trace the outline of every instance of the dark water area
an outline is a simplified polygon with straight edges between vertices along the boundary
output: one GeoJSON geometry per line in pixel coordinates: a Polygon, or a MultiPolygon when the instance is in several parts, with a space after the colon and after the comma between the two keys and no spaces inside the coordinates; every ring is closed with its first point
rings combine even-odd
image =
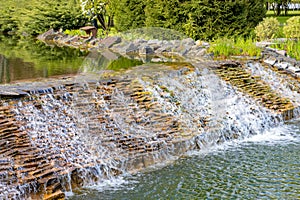
{"type": "Polygon", "coordinates": [[[131,176],[126,176],[121,179],[113,180],[109,182],[87,188],[68,198],[74,200],[92,199],[96,200],[105,199],[211,199],[300,199],[300,120],[268,130],[258,135],[238,141],[230,142],[206,150],[191,152],[184,158],[179,159],[172,164],[164,167],[158,167],[148,171],[131,176]]]}
{"type": "Polygon", "coordinates": [[[45,78],[64,75],[73,75],[77,73],[81,66],[88,52],[77,49],[67,47],[49,46],[33,38],[20,38],[9,36],[11,37],[0,35],[0,84],[10,83],[23,80],[30,79],[45,78]]]}

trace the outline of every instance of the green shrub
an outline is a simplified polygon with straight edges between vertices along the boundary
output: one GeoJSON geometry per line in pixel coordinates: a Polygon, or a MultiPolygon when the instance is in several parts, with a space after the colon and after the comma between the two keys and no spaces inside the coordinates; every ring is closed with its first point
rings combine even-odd
{"type": "Polygon", "coordinates": [[[284,26],[283,31],[286,37],[289,38],[296,39],[300,39],[300,16],[294,16],[287,20],[287,25],[284,26]]]}
{"type": "Polygon", "coordinates": [[[280,27],[280,23],[279,22],[276,18],[272,17],[267,17],[269,18],[266,18],[256,26],[255,31],[255,33],[257,37],[259,40],[263,40],[275,38],[275,36],[279,34],[280,27]]]}

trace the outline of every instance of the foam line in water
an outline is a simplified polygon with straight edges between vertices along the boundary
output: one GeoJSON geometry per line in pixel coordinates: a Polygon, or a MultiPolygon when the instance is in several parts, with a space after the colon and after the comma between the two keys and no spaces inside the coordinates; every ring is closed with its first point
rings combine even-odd
{"type": "Polygon", "coordinates": [[[240,139],[227,141],[223,143],[218,145],[214,145],[200,150],[193,150],[188,152],[187,154],[188,156],[199,155],[204,155],[216,152],[220,152],[225,151],[231,149],[237,149],[241,147],[242,146],[255,144],[268,145],[276,145],[281,144],[287,145],[295,143],[300,141],[300,135],[296,133],[299,132],[299,126],[295,125],[300,122],[297,121],[292,124],[281,124],[275,127],[273,127],[262,132],[254,135],[249,135],[248,137],[240,139]]]}

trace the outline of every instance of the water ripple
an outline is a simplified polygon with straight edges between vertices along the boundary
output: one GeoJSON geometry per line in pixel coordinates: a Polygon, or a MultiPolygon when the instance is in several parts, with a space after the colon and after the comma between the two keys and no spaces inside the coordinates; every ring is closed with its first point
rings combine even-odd
{"type": "MultiPolygon", "coordinates": [[[[138,174],[134,176],[130,176],[126,178],[127,182],[121,190],[104,190],[100,192],[92,191],[88,199],[299,199],[300,197],[300,130],[299,132],[300,123],[296,121],[286,125],[271,129],[261,134],[239,141],[225,143],[218,147],[214,147],[206,151],[191,152],[186,158],[179,159],[176,163],[159,170],[138,174]]],[[[81,199],[76,196],[71,199],[81,199]]]]}

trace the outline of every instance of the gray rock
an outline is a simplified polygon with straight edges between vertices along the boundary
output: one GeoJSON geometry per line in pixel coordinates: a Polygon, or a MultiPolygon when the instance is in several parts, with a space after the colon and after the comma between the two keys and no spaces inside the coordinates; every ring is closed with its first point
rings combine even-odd
{"type": "Polygon", "coordinates": [[[195,41],[191,38],[187,38],[185,39],[184,39],[180,42],[184,45],[192,46],[195,45],[195,41]]]}
{"type": "Polygon", "coordinates": [[[285,69],[289,72],[294,73],[300,73],[300,69],[295,67],[291,65],[287,65],[289,66],[285,69]]]}
{"type": "Polygon", "coordinates": [[[161,46],[160,48],[154,49],[156,54],[160,54],[166,52],[172,52],[172,46],[161,46]]]}
{"type": "Polygon", "coordinates": [[[147,40],[143,39],[138,39],[134,40],[134,43],[137,44],[143,44],[149,42],[147,40]]]}
{"type": "Polygon", "coordinates": [[[179,47],[174,50],[176,52],[181,56],[184,56],[191,50],[192,46],[190,45],[183,45],[179,47]]]}
{"type": "Polygon", "coordinates": [[[284,70],[288,68],[289,67],[289,63],[283,62],[279,62],[281,63],[275,63],[274,65],[277,69],[282,70],[284,70]]]}
{"type": "Polygon", "coordinates": [[[196,57],[202,57],[207,54],[207,49],[203,48],[197,51],[199,52],[196,53],[196,57]]]}
{"type": "Polygon", "coordinates": [[[98,38],[94,38],[88,43],[91,45],[97,45],[95,44],[99,43],[99,39],[98,38]]]}
{"type": "Polygon", "coordinates": [[[121,43],[122,40],[121,37],[116,36],[112,37],[109,37],[105,38],[98,43],[103,45],[105,46],[103,47],[110,48],[116,44],[121,43]]]}
{"type": "Polygon", "coordinates": [[[263,61],[263,62],[272,66],[274,66],[277,61],[276,59],[266,59],[264,60],[263,61]]]}
{"type": "Polygon", "coordinates": [[[138,48],[134,43],[130,42],[130,43],[121,49],[120,48],[120,52],[124,53],[125,54],[136,53],[138,52],[138,48]]]}
{"type": "Polygon", "coordinates": [[[294,77],[300,78],[300,73],[298,72],[294,74],[296,76],[294,77]]]}
{"type": "Polygon", "coordinates": [[[78,36],[74,36],[72,37],[65,41],[67,42],[64,43],[70,44],[74,42],[78,42],[80,40],[78,36]]]}
{"type": "Polygon", "coordinates": [[[115,60],[119,58],[120,57],[116,54],[112,52],[107,49],[103,50],[105,51],[100,52],[102,56],[104,56],[106,59],[111,60],[115,60]]]}
{"type": "Polygon", "coordinates": [[[145,46],[141,46],[139,49],[139,54],[142,55],[149,55],[154,53],[154,49],[151,47],[147,45],[145,46]]]}
{"type": "Polygon", "coordinates": [[[52,37],[53,38],[56,34],[57,32],[54,31],[54,29],[52,29],[48,30],[48,31],[44,33],[39,35],[37,38],[37,39],[42,40],[46,40],[47,36],[48,38],[52,37]]]}
{"type": "Polygon", "coordinates": [[[171,40],[170,43],[175,47],[176,47],[180,46],[181,42],[180,40],[171,40]]]}
{"type": "Polygon", "coordinates": [[[160,41],[157,39],[153,39],[155,40],[150,40],[148,41],[148,45],[158,44],[160,41]]]}

